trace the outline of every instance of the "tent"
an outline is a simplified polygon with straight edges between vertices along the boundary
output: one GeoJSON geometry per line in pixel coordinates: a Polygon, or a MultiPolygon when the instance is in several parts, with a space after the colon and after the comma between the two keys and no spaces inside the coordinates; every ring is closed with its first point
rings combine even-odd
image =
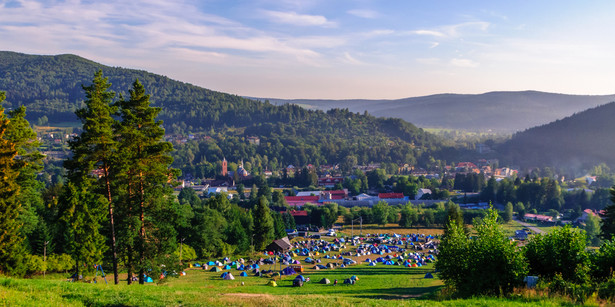
{"type": "Polygon", "coordinates": [[[271,280],[266,284],[268,285],[266,286],[277,287],[277,283],[273,280],[271,280]]]}
{"type": "Polygon", "coordinates": [[[424,278],[434,278],[432,274],[430,273],[426,273],[428,274],[425,274],[424,278]]]}
{"type": "Polygon", "coordinates": [[[320,267],[317,265],[312,268],[315,270],[320,270],[320,267]]]}
{"type": "Polygon", "coordinates": [[[228,272],[225,272],[221,274],[220,278],[224,278],[223,279],[228,275],[228,272]]]}
{"type": "Polygon", "coordinates": [[[299,279],[300,280],[303,282],[307,281],[306,280],[304,276],[300,275],[299,275],[295,277],[295,280],[299,279]]]}
{"type": "Polygon", "coordinates": [[[211,261],[210,261],[206,264],[210,266],[215,265],[215,262],[211,261]]]}
{"type": "Polygon", "coordinates": [[[235,279],[234,276],[230,273],[229,273],[223,278],[226,280],[233,280],[235,279]]]}
{"type": "Polygon", "coordinates": [[[228,265],[225,265],[223,269],[225,270],[229,270],[232,268],[228,265]]]}
{"type": "Polygon", "coordinates": [[[153,281],[153,279],[152,278],[148,276],[144,276],[144,282],[148,283],[152,283],[153,281]]]}
{"type": "Polygon", "coordinates": [[[209,270],[212,272],[220,272],[221,270],[219,267],[215,266],[213,267],[211,267],[213,268],[209,270]]]}
{"type": "Polygon", "coordinates": [[[244,271],[239,275],[242,277],[247,277],[248,276],[246,272],[244,271]]]}
{"type": "Polygon", "coordinates": [[[349,279],[354,280],[358,280],[360,279],[356,276],[354,275],[349,279]]]}
{"type": "Polygon", "coordinates": [[[329,263],[325,266],[328,268],[334,268],[334,264],[333,263],[329,263]]]}
{"type": "Polygon", "coordinates": [[[326,279],[328,278],[324,278],[322,279],[321,279],[319,283],[322,284],[329,284],[331,283],[330,280],[326,279]]]}
{"type": "Polygon", "coordinates": [[[260,272],[258,272],[253,275],[257,277],[261,277],[264,275],[260,272]]]}
{"type": "Polygon", "coordinates": [[[254,269],[259,269],[260,268],[258,264],[253,264],[252,267],[254,269]]]}
{"type": "Polygon", "coordinates": [[[252,269],[252,273],[258,273],[261,271],[257,268],[253,270],[252,269]]]}
{"type": "Polygon", "coordinates": [[[292,275],[297,274],[293,268],[291,267],[287,267],[283,269],[282,272],[283,275],[292,275]]]}
{"type": "Polygon", "coordinates": [[[372,262],[368,264],[370,265],[368,266],[376,266],[376,262],[372,262]]]}

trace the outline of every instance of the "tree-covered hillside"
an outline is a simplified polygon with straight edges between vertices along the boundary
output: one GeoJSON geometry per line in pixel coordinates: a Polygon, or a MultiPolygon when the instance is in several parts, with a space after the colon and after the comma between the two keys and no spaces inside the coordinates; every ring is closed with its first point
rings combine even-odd
{"type": "Polygon", "coordinates": [[[532,128],[514,135],[512,139],[499,147],[498,151],[511,162],[522,167],[549,166],[570,170],[581,170],[590,168],[601,163],[605,163],[611,167],[615,166],[615,145],[613,132],[615,131],[615,102],[612,102],[539,127],[532,128]]]}
{"type": "Polygon", "coordinates": [[[44,116],[48,119],[50,125],[61,122],[76,121],[74,110],[81,105],[84,98],[81,84],[89,84],[95,72],[100,68],[112,84],[111,91],[124,91],[138,78],[152,98],[153,106],[163,107],[159,117],[163,121],[168,134],[180,135],[197,134],[208,136],[207,142],[198,142],[181,157],[187,165],[209,164],[225,157],[235,160],[253,158],[271,160],[275,158],[280,166],[287,164],[303,165],[309,163],[337,163],[349,156],[357,156],[357,163],[381,162],[414,163],[435,165],[434,159],[442,158],[441,154],[435,153],[445,148],[440,140],[409,123],[396,119],[383,119],[364,114],[355,114],[346,110],[312,111],[293,105],[276,106],[269,103],[250,100],[238,96],[213,91],[177,81],[144,71],[105,66],[74,55],[43,56],[22,54],[11,52],[0,52],[0,89],[7,91],[7,109],[23,104],[27,107],[29,120],[34,123],[44,116]],[[261,146],[250,144],[245,140],[249,136],[261,137],[261,146]]]}

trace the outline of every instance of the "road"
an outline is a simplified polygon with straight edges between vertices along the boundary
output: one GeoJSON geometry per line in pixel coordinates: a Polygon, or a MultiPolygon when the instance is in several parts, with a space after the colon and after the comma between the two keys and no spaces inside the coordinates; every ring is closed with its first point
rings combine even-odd
{"type": "Polygon", "coordinates": [[[546,232],[532,225],[521,221],[517,219],[516,215],[513,219],[515,221],[521,225],[531,230],[535,233],[544,233],[546,232]]]}

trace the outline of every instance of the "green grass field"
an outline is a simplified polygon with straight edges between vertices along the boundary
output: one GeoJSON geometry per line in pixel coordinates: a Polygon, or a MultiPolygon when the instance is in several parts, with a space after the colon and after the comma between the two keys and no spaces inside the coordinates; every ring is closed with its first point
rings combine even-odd
{"type": "MultiPolygon", "coordinates": [[[[8,278],[0,276],[0,306],[522,306],[552,306],[567,305],[571,302],[566,299],[520,294],[513,298],[475,298],[463,300],[447,300],[441,291],[443,284],[436,273],[433,279],[424,279],[425,274],[434,271],[433,263],[417,268],[380,264],[373,266],[361,263],[343,268],[317,270],[313,269],[314,264],[304,264],[305,257],[293,257],[302,261],[305,272],[301,274],[312,279],[301,287],[292,287],[292,281],[296,275],[276,277],[277,287],[266,286],[271,278],[254,276],[248,271],[248,277],[239,277],[240,271],[234,269],[228,270],[235,276],[235,280],[223,280],[220,276],[222,272],[215,273],[195,267],[186,269],[187,275],[174,278],[167,278],[160,283],[136,284],[128,286],[124,280],[120,285],[106,284],[99,275],[97,283],[67,282],[65,277],[70,274],[50,274],[45,277],[35,276],[29,279],[8,278]],[[345,285],[342,281],[354,275],[360,277],[355,285],[345,285]],[[332,282],[337,279],[338,285],[317,283],[323,278],[327,278],[332,282]]],[[[383,233],[403,233],[391,225],[381,229],[383,233]]],[[[261,270],[280,269],[280,266],[262,265],[261,270]]],[[[322,260],[324,264],[339,260],[321,258],[324,254],[314,257],[322,260]]],[[[369,231],[374,233],[376,226],[368,226],[369,231]]],[[[368,255],[371,260],[375,259],[378,255],[368,255]]],[[[111,282],[113,278],[107,274],[107,281],[111,282]]],[[[436,233],[442,230],[436,229],[428,232],[436,233]]],[[[337,251],[328,255],[339,255],[337,251]]],[[[91,280],[92,276],[85,277],[91,280]]]]}

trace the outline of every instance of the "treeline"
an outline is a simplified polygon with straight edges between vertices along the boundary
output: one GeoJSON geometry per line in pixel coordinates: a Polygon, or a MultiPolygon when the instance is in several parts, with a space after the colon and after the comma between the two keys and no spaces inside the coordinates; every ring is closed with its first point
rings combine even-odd
{"type": "Polygon", "coordinates": [[[521,167],[548,166],[569,170],[581,176],[581,171],[590,169],[594,165],[605,163],[612,168],[615,164],[615,160],[609,153],[615,150],[615,143],[606,141],[612,137],[610,133],[615,128],[615,124],[612,119],[615,115],[615,103],[611,103],[590,109],[539,127],[532,128],[515,134],[510,140],[497,147],[504,163],[511,165],[517,165],[521,167]]]}
{"type": "MultiPolygon", "coordinates": [[[[185,242],[188,256],[192,249],[197,257],[216,256],[262,249],[274,239],[287,235],[284,227],[294,227],[292,217],[269,211],[268,200],[273,200],[270,187],[264,187],[246,202],[250,208],[242,208],[221,196],[197,203],[189,192],[183,192],[178,203],[173,191],[178,171],[170,167],[172,145],[163,140],[164,132],[157,117],[160,108],[151,107],[149,97],[139,80],[134,81],[128,96],[116,98],[107,79],[98,71],[91,85],[82,87],[87,96],[84,105],[75,112],[82,124],[81,134],[69,141],[72,154],[63,164],[66,171],[61,179],[37,181],[37,174],[42,170],[41,155],[37,150],[36,136],[25,119],[25,107],[0,115],[0,169],[4,175],[0,180],[0,272],[12,275],[22,275],[48,270],[75,272],[75,276],[92,272],[97,265],[102,265],[108,273],[112,271],[117,284],[120,271],[127,272],[129,284],[136,273],[141,284],[147,276],[157,279],[164,271],[171,273],[181,269],[177,251],[185,242]]],[[[273,193],[279,202],[284,200],[278,193],[273,193]]],[[[5,99],[2,91],[0,101],[5,99]]]]}
{"type": "Polygon", "coordinates": [[[10,99],[6,107],[25,105],[29,109],[28,118],[32,121],[52,124],[77,120],[73,112],[82,106],[83,93],[80,84],[86,84],[95,71],[103,68],[112,85],[109,90],[120,93],[131,87],[131,82],[138,78],[152,96],[152,105],[160,108],[159,119],[164,121],[165,133],[187,137],[190,133],[209,136],[208,141],[201,139],[177,146],[175,166],[185,172],[211,175],[216,163],[225,157],[230,161],[254,159],[253,164],[263,168],[290,165],[303,166],[309,164],[320,165],[337,163],[349,156],[354,156],[359,163],[380,162],[406,163],[434,167],[453,157],[456,151],[445,146],[440,139],[402,120],[376,118],[367,114],[358,114],[343,110],[336,109],[325,112],[308,110],[290,104],[279,106],[200,88],[147,72],[104,66],[73,55],[45,56],[34,56],[8,52],[0,52],[0,88],[7,88],[10,99]],[[259,136],[261,146],[250,144],[246,141],[247,136],[259,136]],[[267,165],[276,158],[276,164],[267,165]]]}
{"type": "Polygon", "coordinates": [[[537,290],[554,294],[565,295],[580,303],[584,302],[596,292],[599,298],[611,300],[615,297],[612,274],[615,257],[615,242],[612,238],[612,234],[602,233],[609,238],[598,250],[588,250],[586,233],[582,230],[568,226],[557,228],[546,234],[538,234],[531,237],[523,247],[519,248],[516,243],[508,239],[502,227],[498,222],[498,214],[491,208],[484,218],[474,224],[475,235],[469,236],[461,223],[453,219],[449,220],[445,234],[441,241],[436,267],[440,277],[455,296],[464,297],[479,295],[510,295],[517,288],[524,287],[525,280],[531,283],[525,276],[538,276],[537,290]]]}

